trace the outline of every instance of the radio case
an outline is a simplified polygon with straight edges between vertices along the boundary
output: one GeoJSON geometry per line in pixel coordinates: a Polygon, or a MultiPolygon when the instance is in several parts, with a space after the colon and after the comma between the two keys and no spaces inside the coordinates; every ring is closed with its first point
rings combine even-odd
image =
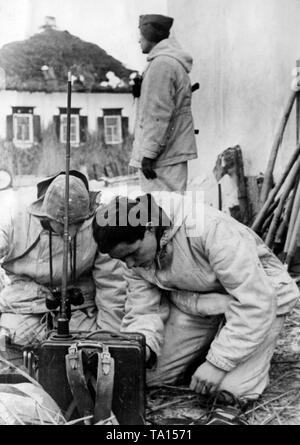
{"type": "MultiPolygon", "coordinates": [[[[83,349],[88,356],[92,357],[93,353],[103,352],[103,346],[107,346],[110,353],[115,362],[115,369],[112,404],[112,410],[120,425],[144,425],[145,419],[145,337],[141,334],[133,333],[123,334],[116,334],[100,331],[89,335],[81,332],[71,333],[72,338],[65,340],[52,335],[38,347],[38,381],[49,395],[54,399],[65,415],[73,399],[66,372],[65,358],[70,346],[76,343],[79,350],[83,349]]],[[[91,366],[91,372],[96,375],[97,371],[96,364],[91,366]]],[[[79,417],[76,409],[71,418],[79,417]]]]}

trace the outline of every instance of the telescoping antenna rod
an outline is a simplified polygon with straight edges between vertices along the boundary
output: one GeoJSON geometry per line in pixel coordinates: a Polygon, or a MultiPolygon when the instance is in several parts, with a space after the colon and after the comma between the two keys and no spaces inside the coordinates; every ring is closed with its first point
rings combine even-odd
{"type": "Polygon", "coordinates": [[[65,207],[64,224],[63,247],[63,272],[62,277],[61,298],[60,313],[58,319],[57,332],[58,336],[69,336],[69,320],[67,314],[67,297],[68,275],[68,267],[69,245],[70,241],[69,228],[69,182],[70,160],[70,142],[71,120],[71,97],[72,91],[71,72],[68,72],[67,106],[67,131],[66,146],[65,169],[65,207]]]}

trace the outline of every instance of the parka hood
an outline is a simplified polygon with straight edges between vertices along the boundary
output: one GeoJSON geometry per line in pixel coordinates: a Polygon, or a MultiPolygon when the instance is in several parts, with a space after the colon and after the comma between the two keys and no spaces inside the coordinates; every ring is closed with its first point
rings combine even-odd
{"type": "MultiPolygon", "coordinates": [[[[35,216],[39,217],[43,216],[41,211],[46,193],[50,185],[57,177],[61,175],[65,175],[65,171],[63,171],[55,175],[45,179],[41,181],[37,184],[37,200],[32,203],[29,207],[29,213],[35,216]]],[[[87,219],[94,215],[97,205],[96,200],[98,196],[99,192],[93,192],[89,191],[89,185],[86,176],[82,173],[76,170],[70,170],[69,175],[73,176],[82,180],[89,194],[90,204],[89,215],[87,219]]]]}
{"type": "Polygon", "coordinates": [[[147,61],[151,61],[159,56],[168,56],[173,58],[180,62],[188,73],[191,71],[193,63],[192,57],[186,52],[182,48],[178,42],[173,38],[169,38],[163,40],[156,45],[147,56],[147,61]]]}
{"type": "Polygon", "coordinates": [[[204,196],[202,192],[183,195],[175,192],[165,192],[152,192],[152,196],[157,206],[161,207],[170,222],[170,226],[165,231],[160,241],[160,245],[161,251],[173,239],[178,231],[184,223],[187,238],[191,238],[201,236],[204,228],[204,196]]]}
{"type": "Polygon", "coordinates": [[[186,217],[184,206],[184,198],[181,194],[174,192],[152,192],[152,196],[157,206],[161,207],[169,220],[170,224],[161,240],[161,247],[170,241],[175,235],[181,226],[186,217]]]}
{"type": "MultiPolygon", "coordinates": [[[[204,206],[203,194],[197,198],[197,194],[193,195],[184,195],[174,192],[159,191],[151,193],[154,205],[161,208],[165,217],[164,221],[169,221],[165,226],[166,228],[160,240],[160,245],[156,257],[156,263],[159,269],[166,267],[167,263],[171,261],[173,249],[172,240],[184,224],[185,233],[187,238],[198,236],[200,236],[203,231],[204,225],[204,219],[203,204],[204,206]]],[[[152,208],[152,215],[157,214],[152,208]]]]}

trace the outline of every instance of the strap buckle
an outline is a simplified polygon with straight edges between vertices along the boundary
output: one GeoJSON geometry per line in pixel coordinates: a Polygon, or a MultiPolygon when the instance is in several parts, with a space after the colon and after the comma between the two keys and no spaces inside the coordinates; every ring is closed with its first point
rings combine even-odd
{"type": "Polygon", "coordinates": [[[76,343],[74,344],[73,344],[68,348],[69,360],[70,366],[72,369],[76,369],[78,368],[79,360],[78,348],[76,343]]]}
{"type": "Polygon", "coordinates": [[[108,375],[110,371],[111,363],[111,355],[109,351],[109,349],[107,345],[103,345],[103,351],[100,355],[102,364],[102,370],[104,375],[108,375]]]}

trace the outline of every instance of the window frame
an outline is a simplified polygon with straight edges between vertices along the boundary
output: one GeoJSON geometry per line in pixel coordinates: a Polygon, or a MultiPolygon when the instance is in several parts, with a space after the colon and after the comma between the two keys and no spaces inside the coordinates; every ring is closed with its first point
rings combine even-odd
{"type": "Polygon", "coordinates": [[[108,145],[112,145],[121,144],[123,141],[122,128],[122,116],[119,114],[104,114],[103,118],[104,122],[104,135],[105,143],[108,145]],[[119,136],[117,140],[109,140],[110,136],[107,132],[107,128],[115,127],[111,125],[107,125],[107,120],[112,118],[116,119],[117,123],[118,136],[119,136]]]}
{"type": "Polygon", "coordinates": [[[16,145],[20,146],[24,145],[25,146],[33,144],[34,140],[33,116],[33,114],[29,112],[27,113],[23,113],[13,112],[12,117],[13,115],[13,143],[16,145]],[[18,129],[17,118],[19,118],[20,117],[25,117],[29,118],[29,139],[25,140],[17,138],[17,127],[18,129]]]}
{"type": "MultiPolygon", "coordinates": [[[[76,125],[75,130],[76,136],[76,140],[74,141],[70,140],[70,144],[74,146],[78,146],[80,143],[80,123],[79,114],[71,114],[71,121],[73,117],[74,118],[75,118],[76,125]]],[[[59,115],[60,119],[60,142],[64,144],[67,142],[66,137],[64,141],[64,130],[63,132],[64,125],[65,125],[67,129],[67,114],[63,113],[59,115]]],[[[71,122],[71,126],[72,128],[72,124],[71,122]]]]}

